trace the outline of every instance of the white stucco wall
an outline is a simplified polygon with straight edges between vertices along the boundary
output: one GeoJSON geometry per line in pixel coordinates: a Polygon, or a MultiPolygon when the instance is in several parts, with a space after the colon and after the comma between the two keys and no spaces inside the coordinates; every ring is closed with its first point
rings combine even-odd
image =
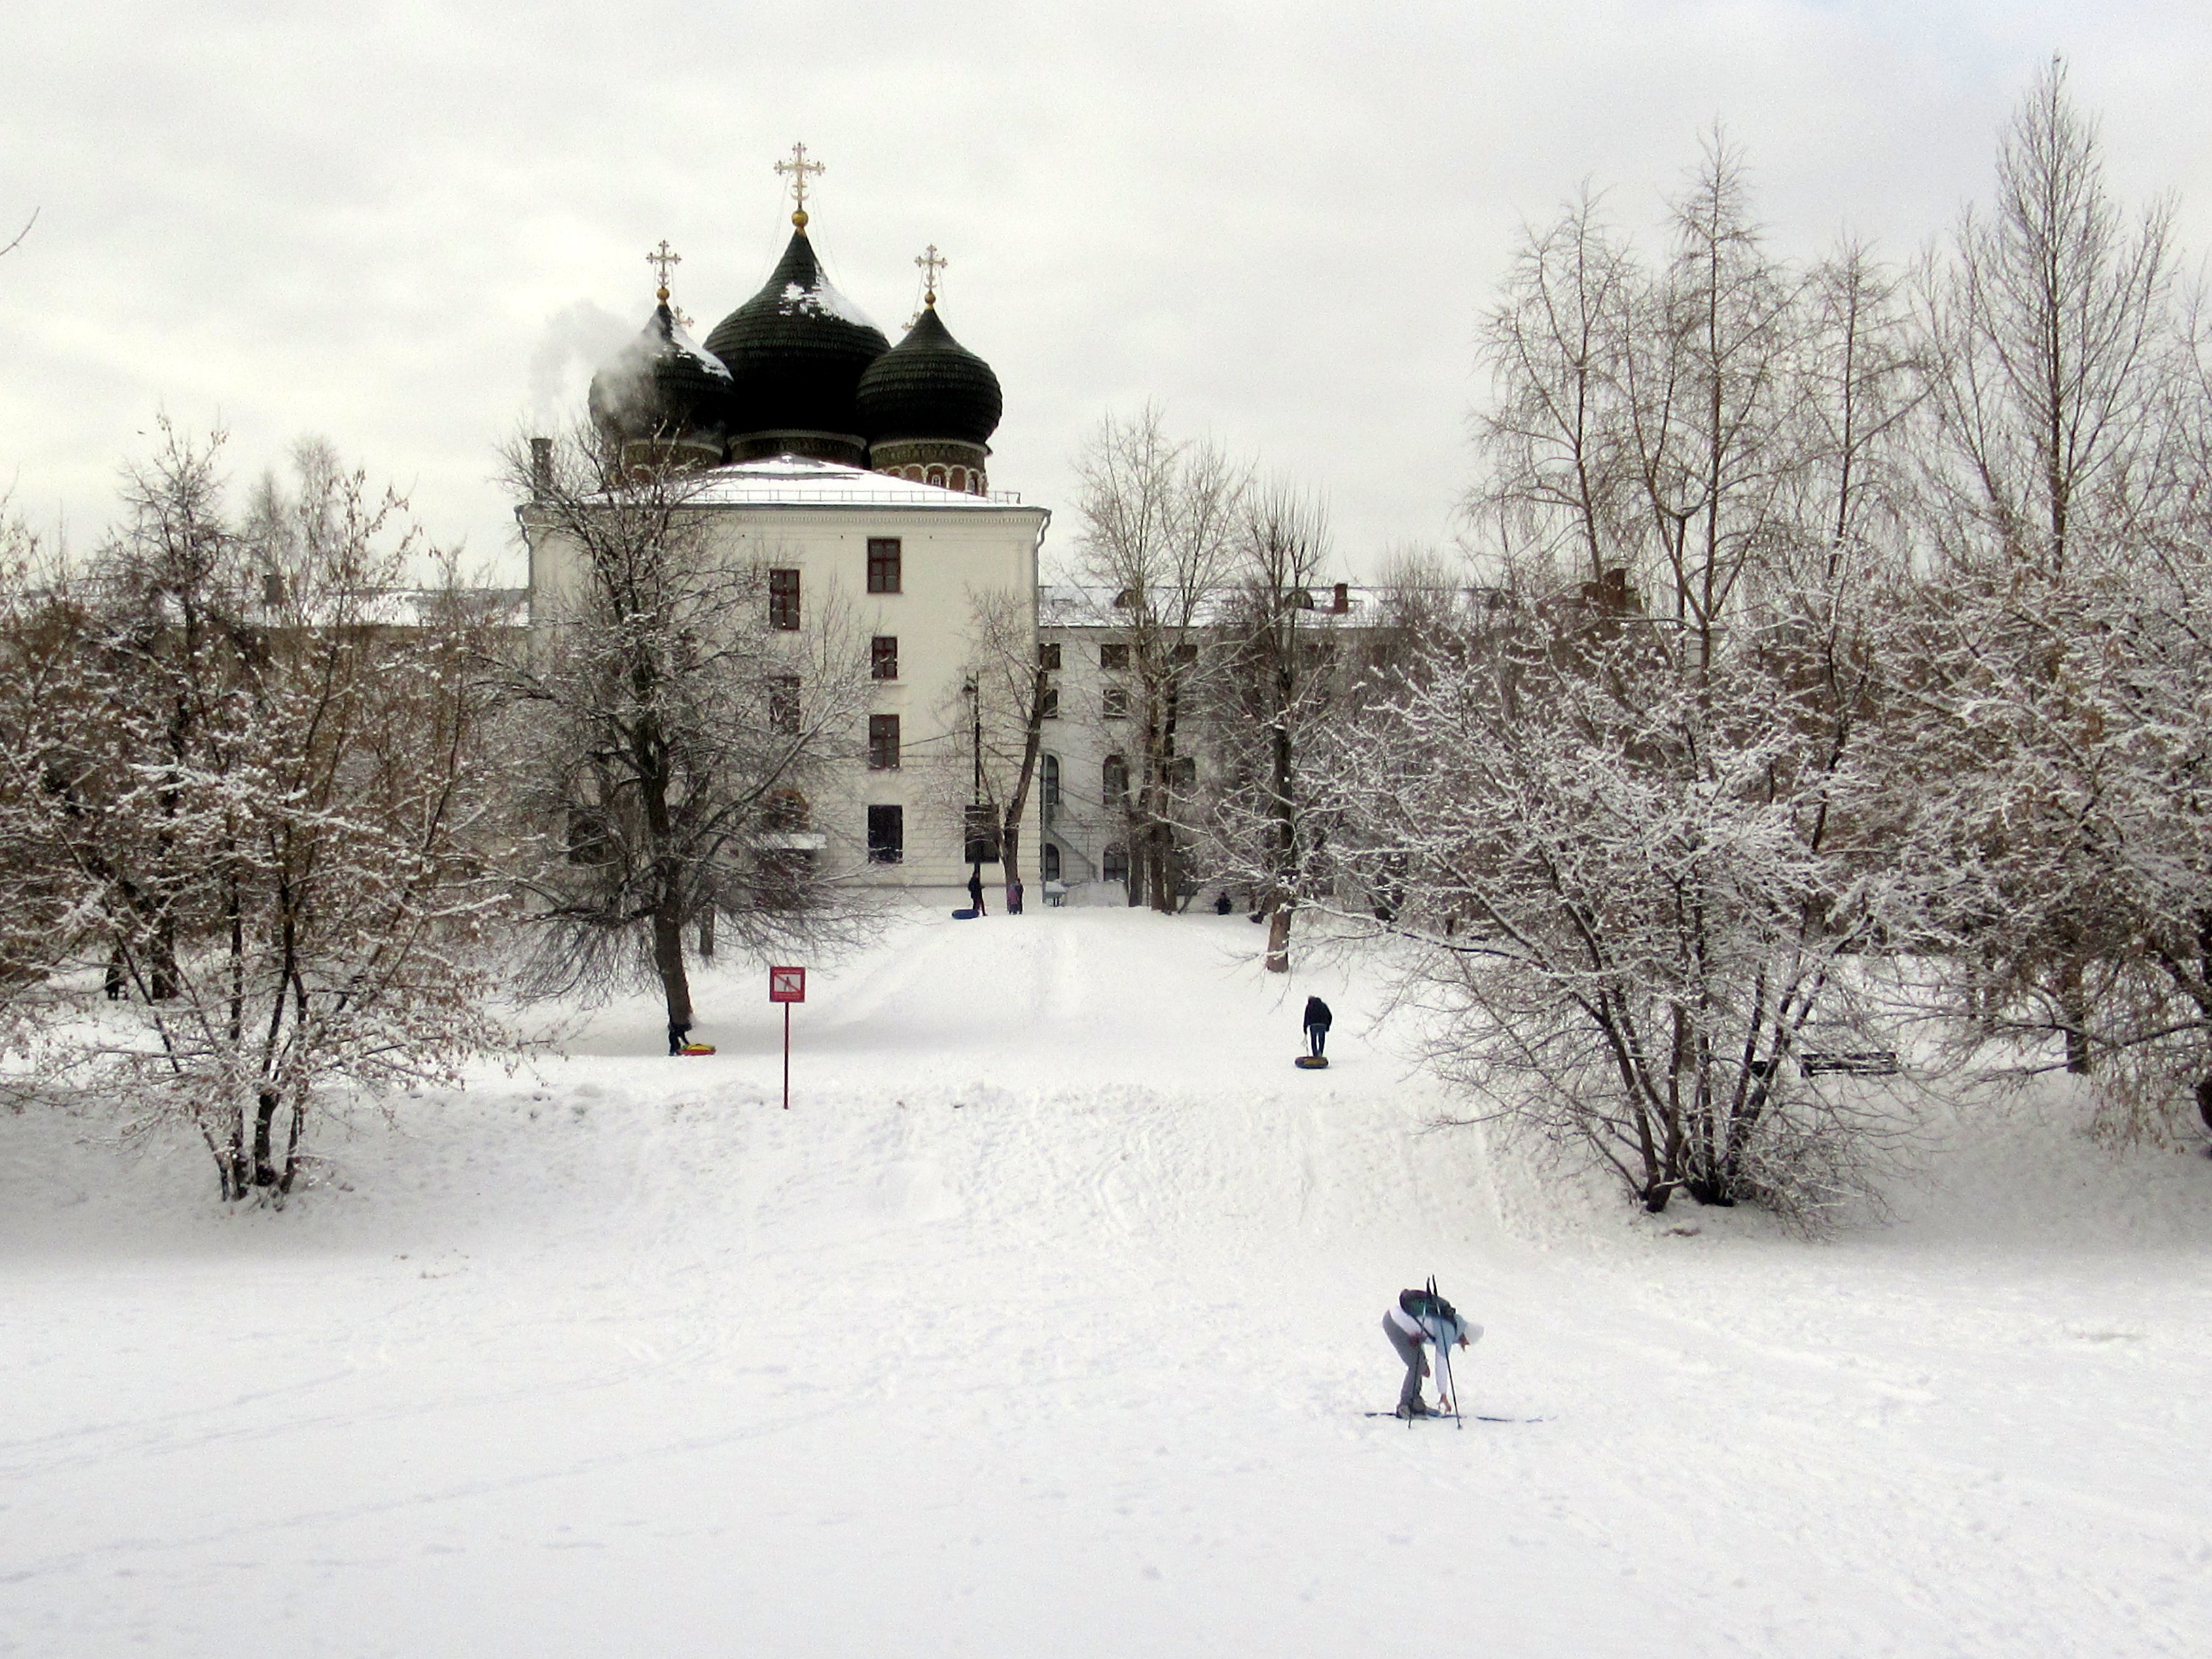
{"type": "MultiPolygon", "coordinates": [[[[803,623],[832,603],[848,615],[857,649],[865,655],[873,635],[899,640],[898,679],[870,684],[869,712],[900,716],[902,765],[894,772],[869,769],[866,718],[850,735],[850,757],[813,805],[813,829],[828,836],[830,866],[868,881],[902,885],[955,885],[966,880],[960,817],[942,775],[932,776],[932,757],[958,760],[969,752],[962,695],[975,593],[1011,592],[1025,614],[1034,617],[1038,552],[1050,518],[1047,510],[1001,498],[986,499],[844,467],[784,458],[708,473],[697,510],[710,517],[712,544],[732,558],[799,570],[803,623]],[[864,866],[867,805],[897,805],[904,810],[905,857],[899,866],[864,866]],[[902,542],[902,591],[892,595],[867,592],[867,542],[888,536],[902,542]]],[[[568,588],[575,549],[557,537],[538,536],[532,540],[532,592],[541,605],[568,588]]],[[[1000,879],[996,865],[985,866],[987,883],[1000,879]]]]}

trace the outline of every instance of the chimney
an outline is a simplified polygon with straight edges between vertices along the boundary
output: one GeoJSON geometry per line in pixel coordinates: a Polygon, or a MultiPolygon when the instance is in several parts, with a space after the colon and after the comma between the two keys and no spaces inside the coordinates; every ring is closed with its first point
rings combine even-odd
{"type": "Polygon", "coordinates": [[[552,484],[552,441],[549,437],[535,436],[530,439],[531,471],[533,499],[542,501],[550,495],[552,484]]]}
{"type": "Polygon", "coordinates": [[[1331,610],[1335,613],[1340,615],[1348,612],[1349,605],[1348,582],[1340,581],[1334,584],[1331,610]]]}

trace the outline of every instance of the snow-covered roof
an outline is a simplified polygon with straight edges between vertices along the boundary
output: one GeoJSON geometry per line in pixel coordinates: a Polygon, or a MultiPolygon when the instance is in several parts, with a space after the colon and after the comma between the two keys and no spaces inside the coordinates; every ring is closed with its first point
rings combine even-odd
{"type": "Polygon", "coordinates": [[[731,380],[730,371],[720,359],[704,349],[682,324],[672,317],[669,328],[669,341],[678,352],[695,361],[701,370],[726,382],[731,380]]]}
{"type": "MultiPolygon", "coordinates": [[[[341,618],[353,625],[405,629],[426,625],[447,599],[447,590],[436,588],[384,588],[356,592],[342,599],[320,596],[291,610],[307,626],[325,626],[341,618]]],[[[493,627],[520,628],[528,625],[528,590],[510,588],[462,587],[455,596],[468,616],[493,627]]],[[[281,623],[295,618],[284,608],[264,605],[259,609],[264,618],[281,623]]]]}
{"type": "Polygon", "coordinates": [[[863,327],[875,328],[872,319],[831,284],[826,276],[817,271],[811,283],[787,281],[778,295],[778,307],[786,313],[803,311],[836,317],[863,327]]]}
{"type": "Polygon", "coordinates": [[[983,496],[906,479],[840,463],[785,454],[719,466],[697,475],[697,493],[688,499],[705,506],[772,506],[888,507],[950,511],[994,510],[1022,505],[1018,493],[1000,491],[983,496]]]}
{"type": "MultiPolygon", "coordinates": [[[[1129,619],[1129,607],[1111,587],[1080,584],[1049,583],[1039,586],[1038,627],[1115,629],[1125,626],[1129,619]]],[[[1336,583],[1319,583],[1309,591],[1315,616],[1331,617],[1344,625],[1359,626],[1371,623],[1380,616],[1381,590],[1346,583],[1346,610],[1334,611],[1336,583]]],[[[1200,627],[1213,626],[1225,619],[1233,588],[1203,597],[1196,608],[1195,623],[1200,627]]]]}

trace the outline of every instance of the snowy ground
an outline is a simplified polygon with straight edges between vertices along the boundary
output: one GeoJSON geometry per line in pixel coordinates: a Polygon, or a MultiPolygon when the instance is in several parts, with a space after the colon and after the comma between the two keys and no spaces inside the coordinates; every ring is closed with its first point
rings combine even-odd
{"type": "Polygon", "coordinates": [[[670,1061],[647,1005],[607,1010],[558,1061],[324,1141],[342,1179],[281,1213],[221,1213],[203,1157],[122,1153],[52,1116],[0,1117],[0,1651],[21,1654],[1108,1656],[2204,1654],[2212,1640],[2212,1162],[2172,1153],[2113,1158],[2032,1117],[1949,1138],[1890,1224],[1808,1245],[1745,1215],[1684,1211],[1646,1225],[1601,1206],[1541,1218],[1527,1178],[1487,1163],[1478,1132],[1425,1133],[1439,1100],[1367,1031],[1370,997],[1333,974],[1267,982],[1244,922],[1081,909],[965,924],[916,916],[866,958],[817,975],[798,1019],[793,1110],[776,1109],[779,1027],[757,968],[708,983],[701,1006],[716,1058],[670,1061]],[[1540,1423],[1404,1425],[1361,1414],[1392,1403],[1397,1372],[1377,1323],[1397,1288],[1430,1273],[1490,1331],[1465,1375],[1468,1405],[1540,1423]],[[1327,1074],[1293,1072],[1297,1008],[1317,988],[1340,1013],[1327,1074]]]}

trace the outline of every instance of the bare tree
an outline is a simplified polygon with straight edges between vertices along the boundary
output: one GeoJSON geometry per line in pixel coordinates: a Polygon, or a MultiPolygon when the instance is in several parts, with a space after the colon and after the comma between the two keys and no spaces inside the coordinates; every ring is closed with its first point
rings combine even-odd
{"type": "Polygon", "coordinates": [[[2000,142],[1995,205],[1962,214],[1945,258],[1929,263],[1919,281],[1919,305],[1930,349],[1929,403],[1936,437],[1929,473],[1931,532],[1947,554],[1972,562],[1987,550],[2055,578],[2155,504],[2168,483],[2169,404],[2182,368],[2170,330],[2173,262],[2171,204],[2153,204],[2130,225],[2107,186],[2097,125],[2073,105],[2063,61],[2056,59],[2039,76],[2000,142]]]}
{"type": "Polygon", "coordinates": [[[1721,658],[1691,672],[1648,623],[1518,601],[1477,637],[1444,643],[1392,700],[1370,702],[1322,769],[1348,829],[1337,856],[1362,887],[1395,896],[1379,921],[1340,912],[1342,922],[1391,935],[1403,1002],[1420,1011],[1430,1059],[1490,1115],[1597,1158],[1648,1210],[1662,1210],[1678,1191],[1709,1204],[1756,1200],[1809,1228],[1872,1193],[1866,1178],[1893,1124],[1850,1072],[1890,1046],[1868,953],[1904,934],[1916,914],[1908,884],[1884,860],[1871,730],[1838,726],[1802,666],[1798,626],[1742,627],[1721,658]]]}
{"type": "Polygon", "coordinates": [[[1479,594],[1398,598],[1320,766],[1340,830],[1332,857],[1367,903],[1338,906],[1342,925],[1391,933],[1404,998],[1424,1010],[1432,1059],[1492,1113],[1593,1153],[1654,1210],[1681,1190],[1705,1202],[1761,1201],[1809,1226],[1867,1188],[1885,1128],[1850,1070],[1888,1064],[1879,953],[1919,935],[1918,866],[1900,866],[1879,729],[1887,654],[1877,577],[1904,568],[1896,499],[1912,354],[1890,277],[1850,246],[1808,278],[1765,247],[1740,154],[1717,134],[1671,211],[1668,259],[1651,270],[1601,223],[1589,192],[1522,252],[1484,338],[1497,401],[1477,425],[1483,479],[1472,500],[1504,582],[1479,594]]]}
{"type": "Polygon", "coordinates": [[[1033,605],[1026,595],[1004,591],[971,592],[966,668],[956,704],[940,711],[962,740],[936,752],[933,774],[939,796],[957,815],[970,811],[987,817],[1007,883],[1021,882],[1020,852],[1023,830],[1041,758],[1043,726],[1051,702],[1051,683],[1037,647],[1033,605]]]}
{"type": "Polygon", "coordinates": [[[1789,402],[1796,428],[1786,437],[1806,459],[1798,477],[1805,496],[1793,514],[1801,532],[1797,544],[1785,554],[1788,586],[1831,586],[1855,569],[1867,579],[1901,580],[1911,574],[1911,525],[1915,483],[1910,457],[1911,423],[1925,394],[1925,355],[1905,301],[1902,281],[1862,243],[1847,238],[1814,267],[1799,295],[1803,312],[1789,402]]]}
{"type": "MultiPolygon", "coordinates": [[[[1918,289],[1929,356],[1925,526],[1960,581],[1942,614],[1954,635],[2018,639],[2016,610],[2069,611],[2067,583],[2126,563],[2190,502],[2189,356],[2174,307],[2170,205],[2155,203],[2130,224],[2106,185],[2096,125],[2073,106],[2063,63],[2054,60],[2033,85],[2000,141],[1994,207],[1963,214],[1945,258],[1926,266],[1918,289]]],[[[2093,908],[2087,889],[2073,888],[2034,908],[2044,923],[2033,948],[2009,955],[2012,991],[1984,993],[2059,1008],[2072,1071],[2091,1070],[2098,960],[2116,921],[2093,908]]],[[[2004,832],[2015,875],[2067,862],[2036,850],[2041,838],[2075,834],[2063,817],[2033,814],[2009,820],[2004,832]]],[[[1982,680],[1978,642],[1936,653],[1968,675],[1960,690],[1982,680]]],[[[1990,933],[1986,951],[2002,955],[2000,933],[1990,933]]]]}
{"type": "Polygon", "coordinates": [[[2057,582],[1996,568],[1966,571],[1913,595],[1910,655],[1923,665],[1904,698],[1919,718],[1901,723],[1900,784],[1917,803],[1911,858],[1942,873],[1935,897],[1957,944],[1945,957],[1957,1013],[1972,1036],[2003,1045],[2006,1070],[2028,1076],[2056,1066],[2091,1075],[2100,1127],[2129,1136],[2169,1137],[2186,1114],[2212,1131],[2212,808],[2203,783],[2212,769],[2212,732],[2202,714],[2212,680],[2212,546],[2199,538],[2136,545],[2124,563],[2106,556],[2057,582]]]}
{"type": "Polygon", "coordinates": [[[1602,582],[1607,568],[1633,556],[1641,526],[1622,374],[1624,338],[1644,277],[1600,213],[1600,201],[1586,186],[1549,228],[1525,228],[1501,298],[1485,318],[1480,354],[1491,374],[1494,397],[1474,422],[1482,476],[1465,503],[1469,514],[1490,529],[1509,563],[1537,580],[1602,582]]]}
{"type": "Polygon", "coordinates": [[[537,457],[526,449],[508,455],[511,482],[529,498],[524,519],[539,547],[566,552],[574,585],[548,592],[526,647],[509,652],[496,669],[512,724],[518,867],[538,940],[532,982],[538,990],[599,993],[637,980],[659,987],[673,1046],[694,1021],[685,942],[707,924],[751,951],[836,936],[854,918],[858,897],[829,870],[811,813],[836,763],[851,758],[867,688],[864,652],[834,592],[809,595],[802,617],[777,612],[769,581],[773,548],[718,544],[711,514],[698,504],[702,475],[672,465],[630,465],[610,447],[584,434],[537,457]]]}
{"type": "Polygon", "coordinates": [[[1246,492],[1237,525],[1233,583],[1222,606],[1206,702],[1216,756],[1205,822],[1217,874],[1251,889],[1269,923],[1265,965],[1270,972],[1287,972],[1293,911],[1310,890],[1326,825],[1315,809],[1309,771],[1322,728],[1338,706],[1342,665],[1336,655],[1333,612],[1316,605],[1316,592],[1329,550],[1326,513],[1320,501],[1279,480],[1246,492]]]}
{"type": "Polygon", "coordinates": [[[1200,672],[1206,631],[1233,563],[1238,507],[1247,486],[1248,473],[1210,442],[1170,439],[1159,409],[1149,405],[1133,419],[1106,419],[1076,461],[1083,526],[1078,555],[1085,580],[1111,596],[1137,694],[1138,773],[1122,803],[1130,852],[1129,902],[1171,911],[1181,896],[1183,856],[1176,800],[1189,787],[1192,762],[1181,737],[1187,704],[1200,672]]]}
{"type": "Polygon", "coordinates": [[[1802,454],[1787,441],[1799,279],[1767,252],[1752,211],[1746,167],[1741,153],[1716,131],[1689,187],[1672,205],[1674,249],[1668,271],[1638,296],[1620,353],[1633,461],[1657,557],[1654,582],[1680,630],[1674,635],[1692,664],[1714,660],[1728,613],[1792,539],[1791,491],[1802,454]]]}
{"type": "Polygon", "coordinates": [[[499,901],[482,878],[486,832],[476,793],[483,710],[470,667],[485,619],[454,590],[411,591],[418,543],[398,497],[376,495],[317,447],[303,448],[296,491],[249,538],[224,515],[216,446],[194,446],[164,425],[162,447],[126,478],[127,520],[82,580],[15,592],[9,635],[25,678],[15,690],[6,794],[38,859],[70,958],[97,970],[138,1027],[49,1049],[48,1071],[116,1094],[141,1117],[177,1116],[195,1125],[214,1158],[225,1198],[290,1191],[301,1175],[311,1112],[341,1108],[350,1089],[457,1084],[462,1058],[492,1042],[480,1011],[499,901]]]}

